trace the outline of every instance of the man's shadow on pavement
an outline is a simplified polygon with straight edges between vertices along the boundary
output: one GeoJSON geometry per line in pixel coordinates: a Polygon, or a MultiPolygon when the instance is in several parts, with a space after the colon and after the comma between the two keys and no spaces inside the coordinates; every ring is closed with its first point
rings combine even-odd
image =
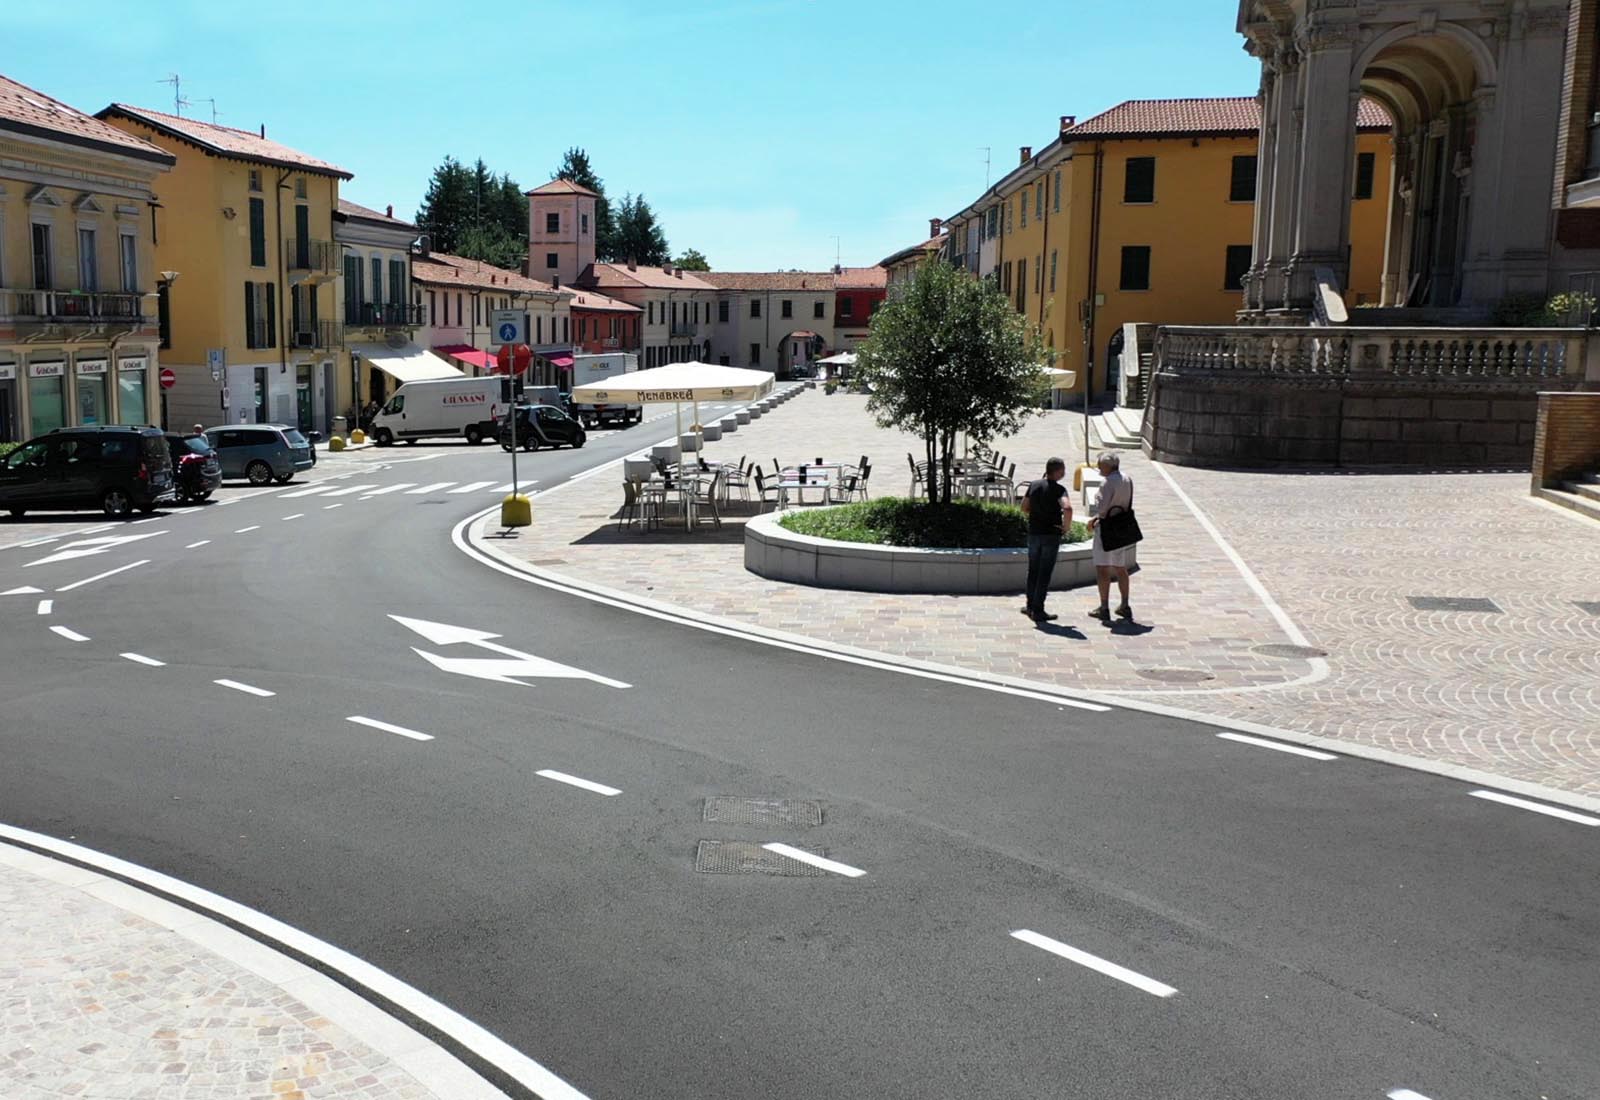
{"type": "Polygon", "coordinates": [[[1087,636],[1075,627],[1061,624],[1036,620],[1035,625],[1038,632],[1080,641],[1087,640],[1087,636]]]}
{"type": "Polygon", "coordinates": [[[1134,620],[1118,619],[1107,625],[1108,632],[1117,635],[1136,636],[1150,633],[1155,629],[1153,625],[1140,623],[1134,620]]]}

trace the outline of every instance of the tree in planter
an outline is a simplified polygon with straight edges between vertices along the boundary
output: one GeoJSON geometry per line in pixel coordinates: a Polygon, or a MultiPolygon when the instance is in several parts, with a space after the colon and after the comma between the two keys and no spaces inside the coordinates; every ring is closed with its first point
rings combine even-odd
{"type": "Polygon", "coordinates": [[[1042,370],[1047,357],[1036,332],[990,281],[976,279],[944,262],[931,261],[920,266],[913,277],[874,313],[870,336],[859,349],[854,378],[872,387],[868,407],[880,426],[899,428],[922,436],[930,472],[926,488],[930,504],[950,503],[953,492],[955,447],[962,432],[981,444],[1016,431],[1029,416],[1039,412],[1046,384],[1042,370]]]}

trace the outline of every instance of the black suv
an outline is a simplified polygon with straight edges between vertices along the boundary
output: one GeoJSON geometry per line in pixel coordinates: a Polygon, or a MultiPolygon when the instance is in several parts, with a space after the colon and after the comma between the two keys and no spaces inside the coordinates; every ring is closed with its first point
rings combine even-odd
{"type": "Polygon", "coordinates": [[[58,429],[24,444],[0,460],[0,507],[16,517],[30,511],[101,509],[110,517],[126,517],[136,509],[145,514],[175,497],[173,470],[167,441],[162,430],[152,427],[86,426],[58,429]]]}
{"type": "MultiPolygon", "coordinates": [[[[545,405],[518,405],[517,409],[516,444],[524,450],[535,450],[542,446],[553,446],[568,444],[575,448],[584,446],[587,436],[581,424],[557,407],[545,405]]],[[[504,451],[513,449],[509,417],[504,415],[499,421],[498,440],[504,451]]]]}

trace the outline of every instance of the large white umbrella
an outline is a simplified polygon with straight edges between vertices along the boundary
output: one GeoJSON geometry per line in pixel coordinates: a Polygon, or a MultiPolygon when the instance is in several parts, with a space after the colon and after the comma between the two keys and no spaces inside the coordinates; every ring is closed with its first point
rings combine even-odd
{"type": "Polygon", "coordinates": [[[770,393],[776,377],[770,372],[692,361],[687,361],[623,374],[572,388],[572,400],[577,403],[646,403],[670,401],[674,402],[677,433],[681,440],[681,402],[693,403],[698,445],[700,420],[698,401],[754,401],[770,393]]]}
{"type": "Polygon", "coordinates": [[[852,352],[843,352],[818,360],[818,364],[831,365],[854,365],[857,360],[856,354],[852,352]]]}
{"type": "Polygon", "coordinates": [[[1076,387],[1077,381],[1077,371],[1049,367],[1041,369],[1048,379],[1051,389],[1071,389],[1076,387]]]}

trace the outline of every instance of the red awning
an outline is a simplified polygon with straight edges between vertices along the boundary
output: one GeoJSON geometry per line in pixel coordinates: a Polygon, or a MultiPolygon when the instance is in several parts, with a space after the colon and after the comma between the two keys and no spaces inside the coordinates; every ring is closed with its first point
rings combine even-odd
{"type": "Polygon", "coordinates": [[[434,347],[435,352],[449,356],[483,369],[491,369],[495,364],[493,356],[486,352],[467,345],[456,344],[434,347]]]}
{"type": "Polygon", "coordinates": [[[574,357],[570,354],[556,354],[558,355],[542,356],[548,363],[555,367],[563,369],[570,369],[574,363],[574,357]]]}

